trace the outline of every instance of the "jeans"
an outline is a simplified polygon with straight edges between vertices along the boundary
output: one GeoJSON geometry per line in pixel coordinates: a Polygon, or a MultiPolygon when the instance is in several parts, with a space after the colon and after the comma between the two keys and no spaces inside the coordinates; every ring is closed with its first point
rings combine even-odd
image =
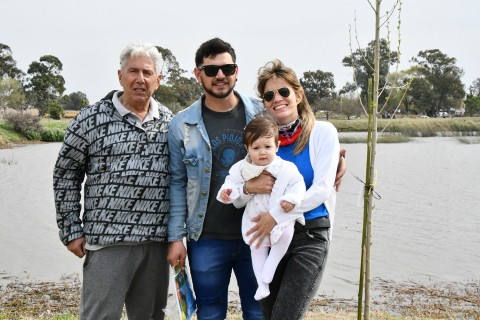
{"type": "Polygon", "coordinates": [[[262,312],[265,320],[278,320],[282,319],[289,320],[302,319],[307,310],[309,305],[316,294],[319,287],[327,259],[329,244],[328,228],[316,228],[314,229],[296,230],[294,236],[287,252],[277,268],[273,281],[270,284],[270,295],[261,301],[262,312]]]}
{"type": "Polygon", "coordinates": [[[232,271],[234,271],[238,285],[243,315],[243,319],[263,319],[259,302],[253,299],[257,286],[252,266],[250,250],[249,246],[241,239],[235,240],[229,240],[207,239],[202,238],[197,241],[191,240],[187,243],[190,270],[198,307],[197,314],[198,320],[220,320],[226,318],[228,303],[228,288],[232,271]]]}

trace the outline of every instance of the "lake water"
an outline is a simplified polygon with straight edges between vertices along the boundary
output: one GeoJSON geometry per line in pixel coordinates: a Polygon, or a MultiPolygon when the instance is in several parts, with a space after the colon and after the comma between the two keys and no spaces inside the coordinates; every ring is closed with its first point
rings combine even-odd
{"type": "MultiPolygon", "coordinates": [[[[463,144],[451,137],[430,138],[418,138],[409,143],[395,144],[378,144],[377,149],[377,191],[381,198],[375,201],[372,223],[371,277],[397,281],[412,281],[421,283],[444,282],[465,282],[480,279],[480,144],[463,144]]],[[[0,286],[14,280],[58,280],[62,275],[81,274],[82,261],[66,250],[59,240],[55,217],[52,187],[52,169],[61,144],[59,143],[30,145],[0,151],[0,286]]],[[[363,210],[362,185],[353,175],[365,181],[365,166],[366,146],[362,144],[343,144],[347,151],[348,170],[337,198],[337,212],[330,254],[325,275],[318,293],[347,298],[356,297],[359,274],[363,210]]]]}

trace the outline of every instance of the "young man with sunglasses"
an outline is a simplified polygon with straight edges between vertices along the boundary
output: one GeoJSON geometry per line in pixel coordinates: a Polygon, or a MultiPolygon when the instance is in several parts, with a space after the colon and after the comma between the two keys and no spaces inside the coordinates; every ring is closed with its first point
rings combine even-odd
{"type": "Polygon", "coordinates": [[[242,240],[241,225],[243,210],[219,202],[215,198],[231,166],[245,157],[246,153],[242,140],[243,128],[263,107],[262,103],[256,99],[244,96],[234,91],[238,71],[234,48],[220,39],[216,38],[203,43],[196,52],[196,61],[195,75],[205,92],[200,99],[175,117],[171,123],[169,131],[169,144],[172,178],[171,176],[170,213],[168,230],[170,245],[168,259],[171,265],[185,266],[186,250],[182,240],[187,237],[189,264],[198,306],[198,319],[225,319],[228,305],[228,288],[232,271],[233,270],[237,279],[244,319],[262,319],[260,305],[254,298],[257,287],[251,262],[250,247],[242,240]]]}

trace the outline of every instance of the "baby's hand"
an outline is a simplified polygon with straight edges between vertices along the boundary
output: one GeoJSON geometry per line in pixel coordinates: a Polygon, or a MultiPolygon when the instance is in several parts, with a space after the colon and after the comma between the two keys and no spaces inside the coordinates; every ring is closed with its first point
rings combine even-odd
{"type": "Polygon", "coordinates": [[[291,211],[291,209],[292,211],[295,205],[287,201],[283,200],[280,203],[281,208],[287,213],[291,211]]]}
{"type": "Polygon", "coordinates": [[[226,189],[222,191],[220,196],[223,202],[229,202],[231,201],[230,194],[232,193],[232,189],[226,189]]]}

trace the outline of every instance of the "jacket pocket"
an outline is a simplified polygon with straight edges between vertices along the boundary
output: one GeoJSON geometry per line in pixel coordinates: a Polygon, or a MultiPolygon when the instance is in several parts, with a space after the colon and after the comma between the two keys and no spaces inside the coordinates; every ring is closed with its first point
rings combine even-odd
{"type": "Polygon", "coordinates": [[[194,155],[186,155],[183,160],[183,162],[186,168],[187,176],[186,197],[187,195],[187,207],[189,212],[193,212],[195,210],[196,204],[199,198],[200,189],[199,191],[200,171],[201,169],[198,164],[198,158],[194,155]]]}

